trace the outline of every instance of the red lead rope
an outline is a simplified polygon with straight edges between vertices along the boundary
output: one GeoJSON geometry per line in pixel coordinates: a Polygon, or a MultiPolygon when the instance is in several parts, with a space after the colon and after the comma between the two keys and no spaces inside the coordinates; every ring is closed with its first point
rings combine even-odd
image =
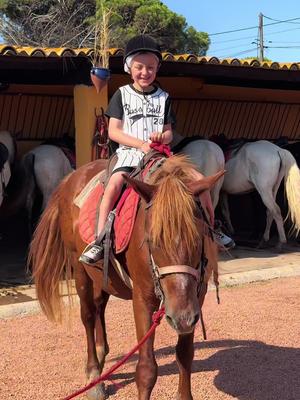
{"type": "Polygon", "coordinates": [[[154,332],[157,327],[160,323],[161,320],[165,313],[164,307],[163,307],[153,314],[152,319],[152,325],[149,330],[146,334],[134,348],[117,363],[111,367],[108,371],[99,377],[89,383],[89,384],[70,395],[61,400],[69,400],[74,398],[85,392],[93,387],[97,384],[108,379],[111,374],[120,367],[127,362],[127,361],[146,341],[154,332]]]}

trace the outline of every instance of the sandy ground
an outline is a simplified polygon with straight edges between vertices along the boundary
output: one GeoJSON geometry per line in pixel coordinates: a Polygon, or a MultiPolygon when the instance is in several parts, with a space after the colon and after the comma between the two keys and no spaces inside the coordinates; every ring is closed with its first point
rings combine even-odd
{"type": "MultiPolygon", "coordinates": [[[[203,342],[200,326],[197,327],[195,342],[195,358],[193,366],[192,385],[195,400],[222,400],[229,399],[252,400],[300,400],[300,323],[299,319],[300,299],[300,277],[280,279],[238,287],[221,289],[221,306],[216,304],[214,292],[209,291],[204,308],[204,313],[209,341],[203,342]]],[[[42,314],[0,321],[1,352],[0,363],[0,399],[35,400],[47,400],[60,399],[85,385],[85,337],[83,327],[79,319],[78,310],[74,310],[72,325],[57,326],[50,324],[42,314]]],[[[152,396],[154,400],[175,399],[178,377],[176,364],[174,360],[174,346],[177,337],[164,319],[157,329],[156,340],[156,355],[159,366],[159,377],[152,396]]],[[[110,352],[105,369],[109,368],[135,344],[135,333],[130,302],[111,300],[107,310],[107,324],[110,352]]],[[[133,376],[136,360],[135,354],[128,364],[114,374],[112,380],[123,385],[119,390],[110,382],[106,385],[111,399],[136,399],[136,389],[133,376]]]]}

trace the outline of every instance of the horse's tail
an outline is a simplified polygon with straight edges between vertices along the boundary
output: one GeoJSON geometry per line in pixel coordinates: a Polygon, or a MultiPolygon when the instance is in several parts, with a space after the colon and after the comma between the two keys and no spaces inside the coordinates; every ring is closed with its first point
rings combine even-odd
{"type": "Polygon", "coordinates": [[[50,321],[62,321],[62,300],[60,294],[61,279],[66,278],[68,290],[71,276],[71,261],[66,248],[62,239],[61,231],[59,221],[59,202],[62,185],[60,185],[53,194],[46,208],[36,229],[30,246],[29,255],[29,265],[31,266],[36,288],[37,297],[42,310],[50,321]]]}
{"type": "Polygon", "coordinates": [[[287,150],[281,149],[280,148],[279,153],[282,163],[284,169],[285,189],[286,194],[288,202],[288,209],[289,207],[288,215],[291,219],[293,225],[293,229],[297,232],[295,233],[298,234],[300,230],[300,171],[298,167],[295,159],[291,153],[287,150]]]}

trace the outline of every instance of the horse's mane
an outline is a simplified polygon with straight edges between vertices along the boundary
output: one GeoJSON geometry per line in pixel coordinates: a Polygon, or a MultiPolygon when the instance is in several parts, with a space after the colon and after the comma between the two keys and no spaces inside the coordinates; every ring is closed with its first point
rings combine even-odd
{"type": "Polygon", "coordinates": [[[185,156],[179,155],[168,158],[160,168],[152,175],[150,183],[154,184],[158,184],[158,188],[153,199],[151,224],[150,231],[151,239],[154,245],[160,247],[166,254],[172,258],[179,254],[181,249],[187,251],[190,259],[199,242],[201,233],[195,222],[195,201],[192,194],[186,185],[193,180],[192,175],[195,167],[185,156]]]}

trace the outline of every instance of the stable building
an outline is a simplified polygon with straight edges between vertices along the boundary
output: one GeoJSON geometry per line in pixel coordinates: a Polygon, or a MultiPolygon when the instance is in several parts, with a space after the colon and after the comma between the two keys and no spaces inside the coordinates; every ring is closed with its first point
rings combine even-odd
{"type": "MultiPolygon", "coordinates": [[[[300,63],[259,62],[255,60],[226,59],[220,60],[215,57],[197,57],[193,55],[176,55],[164,53],[161,67],[158,74],[158,82],[171,96],[177,121],[176,130],[184,136],[200,135],[206,138],[223,133],[229,138],[244,137],[251,140],[263,139],[274,140],[284,135],[291,141],[300,140],[300,63]]],[[[20,154],[42,142],[47,138],[57,138],[66,133],[76,138],[77,167],[91,160],[91,142],[95,129],[95,116],[101,109],[105,109],[111,96],[119,86],[130,82],[130,76],[123,71],[123,49],[110,49],[109,67],[111,72],[111,78],[98,95],[90,80],[90,76],[92,49],[44,48],[36,48],[0,45],[0,130],[7,130],[17,135],[20,154]]]]}

